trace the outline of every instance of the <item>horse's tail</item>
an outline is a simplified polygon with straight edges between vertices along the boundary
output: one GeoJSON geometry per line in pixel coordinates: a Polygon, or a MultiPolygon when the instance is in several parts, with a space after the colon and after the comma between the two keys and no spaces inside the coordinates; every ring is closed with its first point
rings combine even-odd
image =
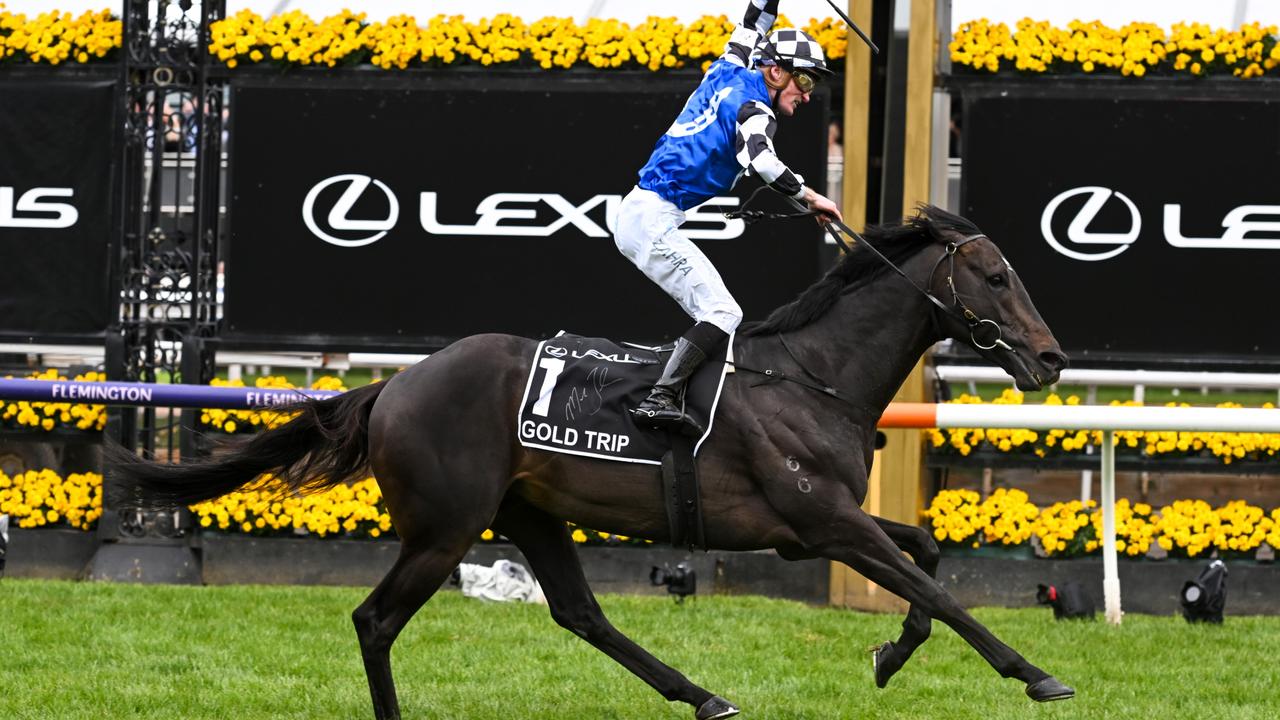
{"type": "Polygon", "coordinates": [[[276,410],[297,415],[281,426],[260,432],[247,441],[216,451],[212,459],[186,462],[177,465],[151,462],[120,446],[108,447],[108,459],[113,475],[122,485],[124,503],[158,502],[175,505],[187,505],[215,498],[250,484],[265,484],[259,479],[268,474],[278,483],[267,486],[281,492],[305,492],[322,490],[364,476],[368,471],[369,452],[368,435],[370,411],[386,383],[379,382],[327,399],[305,401],[276,410]]]}

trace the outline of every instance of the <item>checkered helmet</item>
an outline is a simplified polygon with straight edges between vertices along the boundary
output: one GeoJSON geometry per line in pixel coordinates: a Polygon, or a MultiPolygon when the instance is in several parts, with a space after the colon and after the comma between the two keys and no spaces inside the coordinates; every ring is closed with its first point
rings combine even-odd
{"type": "Polygon", "coordinates": [[[821,76],[830,76],[832,72],[827,65],[821,46],[811,37],[802,30],[791,28],[774,31],[758,51],[757,65],[778,65],[789,72],[798,69],[811,71],[821,76]]]}

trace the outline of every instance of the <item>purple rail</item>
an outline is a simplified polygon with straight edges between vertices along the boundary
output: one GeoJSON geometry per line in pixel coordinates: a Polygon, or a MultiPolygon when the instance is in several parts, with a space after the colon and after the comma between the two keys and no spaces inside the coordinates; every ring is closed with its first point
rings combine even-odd
{"type": "Polygon", "coordinates": [[[0,398],[11,401],[70,403],[159,407],[242,409],[256,409],[292,403],[308,398],[325,399],[341,394],[336,391],[141,383],[121,382],[91,382],[57,381],[0,378],[0,398]]]}

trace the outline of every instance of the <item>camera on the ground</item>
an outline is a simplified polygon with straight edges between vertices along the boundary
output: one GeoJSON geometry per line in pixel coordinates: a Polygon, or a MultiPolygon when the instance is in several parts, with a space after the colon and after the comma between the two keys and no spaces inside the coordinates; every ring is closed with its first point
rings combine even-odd
{"type": "Polygon", "coordinates": [[[677,602],[682,602],[685,597],[696,593],[696,574],[687,563],[681,562],[676,565],[673,571],[668,564],[661,567],[653,566],[650,575],[651,583],[655,586],[666,586],[668,592],[676,597],[677,602]]]}

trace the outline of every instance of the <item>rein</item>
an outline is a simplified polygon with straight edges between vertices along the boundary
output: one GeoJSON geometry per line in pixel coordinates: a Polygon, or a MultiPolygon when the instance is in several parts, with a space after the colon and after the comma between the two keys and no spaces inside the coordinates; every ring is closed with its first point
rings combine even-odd
{"type": "Polygon", "coordinates": [[[796,365],[812,382],[799,377],[793,377],[780,370],[770,369],[762,370],[743,365],[735,361],[725,360],[723,363],[739,370],[763,376],[765,379],[752,387],[773,382],[790,382],[839,400],[857,410],[870,411],[871,408],[854,402],[829,383],[806,368],[787,344],[783,335],[779,333],[776,337],[796,365]]]}
{"type": "MultiPolygon", "coordinates": [[[[1013,353],[1013,348],[1002,340],[1002,327],[994,320],[979,317],[962,300],[954,282],[955,257],[960,247],[974,240],[988,237],[984,234],[976,234],[946,244],[945,253],[939,257],[929,275],[930,283],[944,260],[948,261],[946,283],[952,294],[952,305],[948,306],[926,289],[921,287],[868,241],[840,220],[823,223],[823,229],[849,255],[855,250],[839,233],[843,233],[866,248],[932,303],[931,315],[935,328],[939,326],[936,315],[938,311],[964,323],[969,327],[971,343],[980,350],[991,350],[997,347],[1013,353]],[[988,324],[995,329],[995,339],[988,344],[984,344],[977,339],[978,330],[988,324]]],[[[868,411],[872,409],[855,403],[829,383],[806,368],[779,333],[777,337],[783,348],[808,380],[788,375],[780,370],[752,368],[727,359],[724,363],[738,369],[765,377],[761,384],[776,381],[791,382],[839,400],[858,410],[868,411]]],[[[787,199],[799,211],[786,213],[749,209],[750,205],[767,186],[762,186],[754,191],[738,210],[723,213],[727,219],[741,219],[747,224],[768,220],[774,221],[816,217],[820,213],[806,208],[793,198],[787,199]]]]}
{"type": "MultiPolygon", "coordinates": [[[[981,318],[964,303],[955,287],[954,276],[955,255],[960,247],[974,240],[987,237],[984,233],[967,236],[956,242],[947,242],[944,255],[940,256],[929,276],[930,282],[945,259],[949,261],[946,283],[952,294],[952,305],[948,306],[928,290],[921,287],[868,241],[841,221],[835,220],[823,224],[824,231],[849,255],[855,250],[840,234],[843,233],[869,250],[889,268],[893,270],[944,314],[965,323],[970,328],[970,338],[973,345],[980,350],[991,350],[998,347],[1012,353],[1012,348],[1002,340],[1002,327],[994,320],[981,318]],[[995,339],[984,345],[977,337],[979,329],[989,324],[995,331],[995,339]]],[[[792,213],[782,213],[748,209],[748,207],[767,186],[762,186],[754,191],[738,210],[724,213],[727,219],[741,219],[748,224],[766,220],[787,220],[819,216],[818,212],[806,208],[793,198],[786,199],[800,211],[792,213]]]]}

